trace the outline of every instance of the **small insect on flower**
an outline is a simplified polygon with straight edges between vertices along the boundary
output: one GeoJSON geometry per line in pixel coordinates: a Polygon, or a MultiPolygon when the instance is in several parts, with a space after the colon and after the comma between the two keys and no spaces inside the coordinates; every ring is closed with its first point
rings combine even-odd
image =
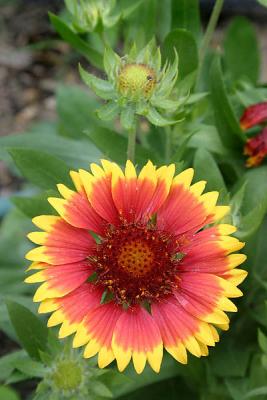
{"type": "Polygon", "coordinates": [[[257,125],[263,125],[262,131],[252,137],[247,139],[244,149],[244,154],[249,156],[246,162],[246,167],[255,167],[261,164],[267,155],[267,127],[263,126],[267,124],[267,102],[263,102],[252,105],[245,109],[243,114],[240,119],[240,124],[241,128],[245,130],[253,127],[257,125]]]}
{"type": "Polygon", "coordinates": [[[135,126],[135,115],[143,115],[153,124],[159,126],[165,126],[178,122],[168,115],[173,113],[182,105],[185,100],[173,98],[172,93],[178,74],[178,57],[176,53],[173,64],[166,62],[162,68],[161,63],[161,56],[160,49],[156,47],[154,41],[151,41],[144,49],[137,53],[136,46],[133,46],[128,55],[121,58],[110,48],[106,48],[104,56],[104,65],[108,80],[102,80],[87,72],[80,66],[80,74],[85,83],[99,96],[108,101],[103,107],[98,110],[98,115],[100,119],[107,120],[114,118],[120,114],[121,125],[128,130],[135,126]]]}
{"type": "Polygon", "coordinates": [[[98,356],[99,367],[103,368],[116,359],[119,371],[123,371],[132,359],[136,371],[141,374],[147,361],[155,372],[159,372],[164,348],[179,362],[187,364],[187,351],[198,357],[208,355],[208,346],[214,346],[219,339],[217,328],[228,330],[230,320],[225,312],[234,312],[238,310],[230,298],[240,297],[243,293],[236,287],[246,278],[247,272],[236,268],[247,258],[242,254],[233,254],[245,245],[230,235],[237,230],[233,225],[218,223],[229,211],[229,206],[217,206],[218,192],[203,193],[206,181],[191,184],[194,169],[188,169],[175,176],[175,165],[157,168],[149,161],[138,174],[133,164],[128,160],[124,171],[116,164],[102,159],[102,166],[91,164],[91,171],[70,172],[76,190],[72,190],[61,184],[57,186],[62,198],[48,198],[49,202],[58,212],[59,216],[44,215],[33,218],[33,222],[41,231],[30,233],[28,238],[39,246],[29,251],[25,257],[33,262],[28,271],[39,271],[25,279],[29,283],[43,282],[35,293],[34,301],[41,302],[39,313],[53,312],[47,326],[61,325],[59,332],[60,339],[74,333],[73,347],[85,346],[84,357],[98,356]]]}

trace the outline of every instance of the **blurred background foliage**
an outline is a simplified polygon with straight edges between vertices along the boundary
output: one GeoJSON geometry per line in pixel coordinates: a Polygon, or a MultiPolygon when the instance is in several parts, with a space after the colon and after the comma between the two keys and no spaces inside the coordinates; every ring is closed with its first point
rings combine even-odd
{"type": "MultiPolygon", "coordinates": [[[[111,397],[130,400],[143,398],[158,399],[240,400],[254,398],[267,400],[267,265],[266,248],[267,226],[267,168],[266,161],[258,168],[246,169],[243,150],[247,135],[240,127],[239,120],[246,106],[267,100],[266,62],[263,58],[262,39],[266,33],[266,1],[226,1],[218,31],[209,39],[204,33],[214,1],[182,0],[118,0],[102,13],[94,14],[86,21],[77,19],[72,1],[37,2],[1,1],[1,39],[0,64],[1,118],[0,157],[1,161],[0,240],[0,341],[0,399],[7,400],[29,399],[102,399],[111,397]],[[102,371],[97,370],[95,360],[85,361],[77,351],[72,352],[68,341],[58,341],[55,331],[48,331],[31,300],[32,288],[22,282],[27,264],[23,256],[30,246],[24,235],[32,228],[30,217],[54,212],[45,199],[54,193],[56,182],[69,183],[68,171],[72,168],[87,168],[90,162],[97,162],[100,157],[107,157],[122,165],[126,158],[127,136],[117,120],[108,123],[99,119],[95,113],[102,103],[80,80],[77,70],[78,61],[89,71],[104,79],[103,52],[107,44],[123,56],[135,40],[140,51],[154,36],[160,46],[164,60],[173,58],[173,47],[179,55],[179,73],[174,97],[187,99],[173,117],[180,122],[170,127],[157,127],[141,119],[138,128],[136,162],[140,168],[148,158],[158,165],[175,162],[178,170],[191,166],[195,168],[195,180],[204,179],[208,181],[208,190],[219,190],[221,204],[230,202],[232,209],[231,219],[238,228],[237,236],[246,243],[248,277],[243,285],[244,297],[236,302],[240,311],[231,318],[230,333],[221,333],[221,340],[206,359],[191,359],[187,366],[180,365],[166,355],[161,372],[158,376],[148,368],[138,377],[130,367],[123,375],[112,368],[102,371]],[[73,373],[70,378],[64,364],[72,366],[73,373]]],[[[96,7],[101,1],[90,2],[96,7]]]]}

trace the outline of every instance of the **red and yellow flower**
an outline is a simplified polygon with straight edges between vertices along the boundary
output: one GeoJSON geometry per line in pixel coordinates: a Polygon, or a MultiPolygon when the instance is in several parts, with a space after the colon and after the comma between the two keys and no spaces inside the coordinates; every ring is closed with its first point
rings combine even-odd
{"type": "Polygon", "coordinates": [[[260,103],[254,104],[246,108],[243,114],[240,119],[240,125],[243,130],[249,129],[257,125],[263,125],[261,132],[252,137],[247,139],[245,144],[244,151],[244,155],[248,156],[246,163],[246,167],[255,167],[261,164],[267,155],[267,128],[264,124],[266,125],[267,121],[267,102],[262,102],[260,103]]]}
{"type": "Polygon", "coordinates": [[[242,293],[237,287],[247,275],[246,271],[235,268],[247,258],[242,254],[233,254],[245,245],[231,235],[236,229],[232,225],[216,223],[229,211],[229,207],[216,205],[218,192],[203,193],[206,181],[202,181],[192,184],[193,169],[188,169],[175,176],[175,165],[157,168],[149,161],[138,175],[132,163],[127,161],[124,173],[115,163],[103,160],[101,166],[91,164],[91,171],[70,172],[76,190],[72,190],[61,184],[57,186],[62,198],[48,198],[60,216],[38,216],[32,221],[41,231],[30,233],[29,238],[39,246],[30,251],[25,257],[33,262],[28,270],[39,270],[25,280],[29,283],[43,282],[35,293],[34,301],[41,302],[39,313],[53,312],[48,321],[48,326],[61,325],[59,332],[61,338],[74,333],[73,347],[85,346],[84,357],[90,357],[98,354],[99,367],[104,367],[116,359],[119,371],[123,371],[132,359],[136,371],[141,374],[147,362],[157,373],[160,369],[164,347],[178,362],[187,363],[187,351],[198,357],[208,355],[208,346],[214,346],[219,339],[217,328],[228,330],[229,318],[225,312],[236,312],[236,307],[229,298],[240,297],[242,293]]]}

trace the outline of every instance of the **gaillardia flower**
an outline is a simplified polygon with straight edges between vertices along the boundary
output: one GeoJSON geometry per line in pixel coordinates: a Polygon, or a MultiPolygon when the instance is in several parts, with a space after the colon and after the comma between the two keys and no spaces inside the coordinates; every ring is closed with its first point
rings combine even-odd
{"type": "Polygon", "coordinates": [[[100,119],[107,120],[112,119],[120,114],[121,125],[127,130],[132,129],[135,123],[135,116],[140,115],[144,116],[153,124],[159,126],[165,126],[178,122],[168,115],[174,112],[188,99],[186,98],[176,100],[171,96],[178,74],[178,57],[176,53],[173,64],[166,62],[162,68],[161,63],[161,56],[160,49],[155,47],[154,41],[151,41],[145,48],[138,53],[134,44],[128,55],[121,58],[110,48],[106,48],[104,55],[104,66],[107,76],[107,80],[102,80],[87,72],[80,65],[80,73],[83,80],[97,95],[108,102],[98,110],[98,115],[100,119]]]}
{"type": "Polygon", "coordinates": [[[141,374],[147,362],[157,373],[160,369],[164,347],[178,362],[187,363],[187,351],[198,357],[208,355],[208,346],[214,346],[219,339],[217,328],[228,330],[229,319],[225,311],[236,312],[236,306],[228,299],[238,297],[243,293],[236,287],[246,276],[246,271],[235,268],[245,260],[245,255],[232,253],[241,249],[245,245],[231,235],[236,229],[233,225],[216,223],[229,211],[229,207],[216,205],[218,192],[203,193],[205,180],[191,185],[194,171],[190,168],[175,176],[174,164],[157,168],[149,161],[138,175],[132,163],[127,161],[124,173],[116,163],[103,160],[101,167],[91,163],[91,171],[70,172],[76,190],[72,190],[61,184],[57,186],[62,198],[48,198],[49,202],[58,212],[59,216],[42,215],[34,218],[33,223],[43,231],[30,233],[28,238],[39,246],[27,253],[26,258],[33,262],[29,270],[40,270],[26,279],[27,283],[43,282],[35,293],[34,301],[41,302],[39,313],[53,312],[47,326],[61,325],[59,332],[61,338],[74,333],[73,347],[85,346],[84,357],[92,357],[98,353],[99,368],[105,367],[116,358],[119,371],[123,371],[132,359],[136,372],[141,374]]]}
{"type": "Polygon", "coordinates": [[[267,127],[265,126],[267,122],[267,102],[262,102],[260,103],[254,104],[246,108],[243,114],[240,119],[240,124],[241,128],[245,130],[253,127],[257,125],[263,125],[263,128],[261,132],[246,140],[246,143],[244,149],[244,155],[247,155],[246,166],[249,167],[255,167],[261,164],[267,156],[267,127]]]}

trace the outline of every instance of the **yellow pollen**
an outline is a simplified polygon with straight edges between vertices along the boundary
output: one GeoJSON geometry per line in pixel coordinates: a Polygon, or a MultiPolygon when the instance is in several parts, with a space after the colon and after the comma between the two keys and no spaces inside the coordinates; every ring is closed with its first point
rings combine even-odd
{"type": "Polygon", "coordinates": [[[133,240],[124,244],[121,248],[119,252],[117,260],[120,267],[126,272],[136,277],[145,275],[152,269],[154,259],[154,255],[152,251],[149,246],[145,243],[139,240],[133,240]]]}
{"type": "Polygon", "coordinates": [[[120,71],[118,78],[118,87],[121,94],[129,98],[133,97],[137,97],[141,96],[147,99],[151,96],[156,83],[156,77],[155,72],[152,68],[147,65],[143,64],[126,64],[120,71]]]}

